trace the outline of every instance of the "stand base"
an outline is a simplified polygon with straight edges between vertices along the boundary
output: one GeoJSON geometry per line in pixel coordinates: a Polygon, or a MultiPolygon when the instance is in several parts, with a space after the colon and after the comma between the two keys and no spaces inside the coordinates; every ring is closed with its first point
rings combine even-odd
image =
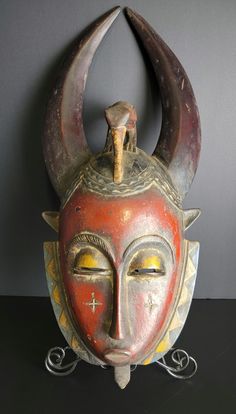
{"type": "Polygon", "coordinates": [[[188,379],[194,376],[197,371],[198,367],[196,360],[191,356],[184,350],[177,348],[171,348],[167,355],[156,362],[159,366],[166,370],[168,374],[178,379],[188,379]]]}
{"type": "MultiPolygon", "coordinates": [[[[167,373],[175,378],[180,379],[188,379],[194,376],[197,371],[198,366],[196,360],[191,356],[184,350],[177,348],[171,348],[169,353],[167,355],[156,362],[157,365],[166,370],[167,373]]],[[[65,363],[65,359],[68,358],[69,354],[72,353],[74,358],[74,353],[71,348],[68,346],[64,348],[60,347],[54,347],[49,350],[45,359],[45,365],[47,370],[52,374],[56,376],[65,376],[71,374],[75,369],[81,358],[77,357],[72,359],[65,363]]],[[[131,367],[131,371],[133,371],[137,368],[137,364],[131,367]]],[[[108,367],[102,364],[101,368],[105,369],[108,367]]]]}

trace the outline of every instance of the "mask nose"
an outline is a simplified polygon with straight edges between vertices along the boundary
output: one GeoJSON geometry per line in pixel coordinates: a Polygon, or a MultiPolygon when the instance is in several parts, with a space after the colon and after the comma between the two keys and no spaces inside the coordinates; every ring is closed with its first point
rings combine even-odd
{"type": "Polygon", "coordinates": [[[109,332],[110,337],[117,340],[122,340],[127,334],[128,317],[127,312],[127,307],[125,297],[126,293],[124,283],[125,282],[118,271],[115,276],[114,284],[113,301],[113,306],[112,321],[111,326],[109,332]]]}

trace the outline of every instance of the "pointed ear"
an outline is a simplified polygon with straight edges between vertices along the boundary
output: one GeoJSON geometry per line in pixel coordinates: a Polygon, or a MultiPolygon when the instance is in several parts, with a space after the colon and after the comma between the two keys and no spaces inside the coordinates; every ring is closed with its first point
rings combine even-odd
{"type": "Polygon", "coordinates": [[[193,223],[199,217],[201,213],[201,210],[199,209],[189,209],[184,211],[184,219],[183,217],[184,222],[184,226],[185,230],[189,228],[193,223]]]}
{"type": "Polygon", "coordinates": [[[51,227],[57,232],[58,232],[59,228],[59,212],[53,212],[47,211],[42,213],[42,216],[46,223],[51,227]]]}

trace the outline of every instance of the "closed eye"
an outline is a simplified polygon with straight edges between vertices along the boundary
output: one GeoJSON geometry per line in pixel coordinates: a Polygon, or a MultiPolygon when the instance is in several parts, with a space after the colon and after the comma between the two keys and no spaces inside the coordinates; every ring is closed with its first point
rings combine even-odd
{"type": "Polygon", "coordinates": [[[111,272],[111,270],[107,269],[91,267],[77,267],[73,269],[75,275],[85,275],[100,274],[109,275],[111,272]]]}
{"type": "Polygon", "coordinates": [[[139,269],[135,269],[130,272],[129,275],[133,276],[138,275],[154,275],[163,276],[165,275],[165,271],[164,269],[152,268],[137,268],[139,269]]]}

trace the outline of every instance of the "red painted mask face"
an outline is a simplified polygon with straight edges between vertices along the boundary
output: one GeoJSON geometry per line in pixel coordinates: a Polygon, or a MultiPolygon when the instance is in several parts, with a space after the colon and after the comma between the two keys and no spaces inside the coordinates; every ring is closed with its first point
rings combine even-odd
{"type": "Polygon", "coordinates": [[[171,348],[181,331],[187,316],[192,297],[196,274],[199,244],[184,239],[184,232],[199,215],[199,210],[182,211],[182,201],[191,183],[196,168],[200,149],[198,115],[192,89],[183,69],[173,54],[158,37],[153,38],[153,31],[141,17],[130,11],[127,14],[146,46],[159,82],[164,109],[161,135],[153,156],[149,156],[136,147],[136,113],[134,107],[126,102],[118,102],[105,111],[108,128],[107,140],[104,151],[96,156],[90,155],[85,139],[81,122],[82,102],[82,90],[92,54],[117,13],[116,9],[103,16],[87,37],[72,54],[59,80],[49,104],[44,144],[46,164],[52,181],[61,199],[60,213],[44,212],[44,218],[59,234],[59,241],[45,243],[45,258],[49,289],[55,313],[60,327],[71,348],[83,359],[90,363],[116,366],[116,380],[122,388],[129,380],[128,371],[119,370],[134,364],[147,364],[158,360],[171,348]],[[169,77],[170,86],[166,88],[162,81],[169,77]],[[156,71],[157,61],[161,72],[156,71]],[[146,43],[148,36],[152,39],[146,43]]]}
{"type": "Polygon", "coordinates": [[[60,260],[66,292],[76,323],[86,346],[104,363],[117,364],[133,364],[138,362],[150,353],[162,334],[170,308],[173,308],[175,296],[180,280],[183,250],[182,229],[182,214],[157,189],[151,189],[133,197],[104,199],[92,193],[81,194],[79,190],[75,192],[61,214],[60,219],[60,260]]]}

